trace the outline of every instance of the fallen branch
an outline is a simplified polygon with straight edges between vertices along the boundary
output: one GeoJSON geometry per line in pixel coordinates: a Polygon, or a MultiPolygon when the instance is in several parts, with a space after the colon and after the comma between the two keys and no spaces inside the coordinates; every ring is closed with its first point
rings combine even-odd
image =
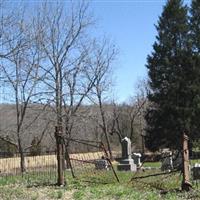
{"type": "Polygon", "coordinates": [[[177,172],[178,171],[180,170],[174,170],[170,172],[165,172],[153,174],[148,175],[144,176],[133,177],[131,180],[141,179],[151,177],[163,175],[165,175],[177,172]]]}

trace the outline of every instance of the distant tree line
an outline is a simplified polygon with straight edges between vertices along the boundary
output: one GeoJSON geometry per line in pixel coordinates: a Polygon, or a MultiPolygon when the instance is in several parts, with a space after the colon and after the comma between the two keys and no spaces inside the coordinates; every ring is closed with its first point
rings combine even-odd
{"type": "MultiPolygon", "coordinates": [[[[145,124],[144,117],[145,110],[147,106],[147,102],[137,96],[136,98],[131,98],[129,102],[121,104],[118,104],[113,102],[107,103],[103,103],[102,107],[103,107],[105,117],[105,121],[109,136],[110,140],[111,149],[119,152],[121,148],[120,144],[122,139],[126,136],[132,139],[132,143],[133,149],[138,151],[142,151],[141,135],[144,131],[145,124]]],[[[91,141],[102,142],[106,145],[106,138],[104,137],[104,133],[101,126],[101,114],[98,105],[92,104],[90,105],[81,105],[74,119],[74,126],[72,130],[72,138],[80,140],[86,140],[91,141]]],[[[27,155],[38,155],[42,154],[46,152],[55,152],[54,123],[49,124],[43,135],[41,127],[43,127],[43,123],[46,123],[46,119],[40,116],[37,122],[35,122],[23,136],[22,143],[23,146],[29,146],[25,150],[27,155]]],[[[11,138],[15,129],[13,127],[15,120],[14,109],[12,105],[8,105],[2,104],[0,107],[0,113],[4,113],[4,118],[0,120],[0,125],[4,130],[4,132],[1,132],[0,147],[0,152],[4,152],[11,156],[15,156],[18,151],[15,145],[9,142],[15,139],[11,138]]],[[[85,152],[90,151],[86,145],[84,149],[84,147],[79,145],[80,146],[69,145],[69,152],[85,152]]],[[[26,118],[32,118],[33,114],[36,109],[34,108],[26,113],[26,118]]],[[[49,109],[45,113],[50,119],[54,117],[54,112],[49,109]]],[[[30,108],[37,105],[29,105],[30,108]]],[[[25,121],[28,119],[25,119],[24,123],[28,123],[25,121]]],[[[38,108],[38,113],[41,108],[38,108]]],[[[41,107],[44,105],[39,105],[41,107]]]]}

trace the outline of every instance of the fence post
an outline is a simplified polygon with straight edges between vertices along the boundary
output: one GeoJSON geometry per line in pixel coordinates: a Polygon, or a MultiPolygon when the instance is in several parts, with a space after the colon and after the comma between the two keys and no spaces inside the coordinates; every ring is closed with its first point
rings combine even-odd
{"type": "Polygon", "coordinates": [[[70,166],[69,167],[71,171],[72,177],[75,178],[74,170],[73,169],[70,158],[69,153],[67,148],[65,148],[65,156],[66,164],[70,166]]]}
{"type": "Polygon", "coordinates": [[[58,175],[57,184],[60,186],[64,185],[64,164],[63,166],[64,160],[64,146],[63,133],[62,126],[55,126],[55,136],[56,140],[57,154],[57,171],[58,175]]]}
{"type": "Polygon", "coordinates": [[[144,139],[145,135],[141,134],[142,142],[142,154],[146,153],[145,152],[145,137],[144,139]]]}
{"type": "Polygon", "coordinates": [[[188,136],[184,133],[183,132],[182,141],[183,147],[182,151],[183,165],[183,177],[182,186],[182,190],[189,191],[192,186],[189,180],[189,156],[188,141],[189,140],[188,136]]]}

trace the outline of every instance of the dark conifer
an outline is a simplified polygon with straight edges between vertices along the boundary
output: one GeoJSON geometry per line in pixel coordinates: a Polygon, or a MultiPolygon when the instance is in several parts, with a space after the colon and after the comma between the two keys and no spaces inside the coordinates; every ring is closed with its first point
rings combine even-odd
{"type": "Polygon", "coordinates": [[[199,139],[200,137],[200,121],[199,123],[200,115],[200,0],[193,0],[191,5],[189,23],[190,21],[190,43],[192,48],[193,56],[193,71],[194,69],[193,78],[193,85],[192,89],[194,94],[194,101],[193,99],[194,105],[194,112],[192,121],[193,123],[193,127],[192,125],[193,130],[192,139],[199,139]]]}
{"type": "Polygon", "coordinates": [[[192,3],[190,11],[190,26],[191,40],[193,48],[193,52],[195,52],[199,54],[200,54],[200,0],[193,0],[192,3]]]}
{"type": "Polygon", "coordinates": [[[150,91],[148,98],[150,102],[150,107],[146,114],[147,128],[146,144],[150,149],[155,150],[162,146],[165,147],[179,148],[183,132],[191,133],[191,121],[194,113],[193,100],[193,79],[194,74],[193,65],[193,59],[190,42],[189,41],[189,28],[187,11],[188,10],[181,0],[169,0],[163,8],[163,12],[159,19],[158,24],[156,27],[158,34],[156,38],[156,41],[153,46],[153,50],[152,54],[148,56],[146,66],[148,70],[150,91]]]}

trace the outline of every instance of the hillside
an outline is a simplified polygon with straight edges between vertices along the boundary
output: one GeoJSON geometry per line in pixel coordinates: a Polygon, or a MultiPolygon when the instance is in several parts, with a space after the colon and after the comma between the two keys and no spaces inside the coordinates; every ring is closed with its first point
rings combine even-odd
{"type": "MultiPolygon", "coordinates": [[[[43,105],[30,105],[27,110],[24,122],[20,134],[24,150],[25,149],[30,146],[34,138],[41,139],[41,145],[42,149],[50,151],[55,150],[54,125],[55,127],[55,114],[51,107],[45,107],[45,109],[43,105]]],[[[73,123],[71,137],[76,139],[83,140],[98,141],[105,140],[100,127],[101,121],[99,109],[97,106],[91,105],[81,106],[78,112],[75,116],[71,117],[71,123],[73,123]]],[[[14,105],[6,104],[0,104],[0,134],[1,138],[7,138],[14,143],[17,143],[16,128],[16,113],[14,105]]],[[[104,105],[106,113],[107,124],[108,128],[111,128],[113,121],[113,105],[104,105]]],[[[120,149],[119,136],[113,131],[110,135],[111,144],[113,149],[120,149]]],[[[122,124],[122,129],[124,136],[128,135],[130,130],[128,130],[128,123],[127,125],[129,119],[125,118],[122,124]]],[[[141,146],[141,137],[134,137],[139,139],[135,143],[141,146]]],[[[139,130],[136,125],[135,134],[140,134],[139,130]]],[[[127,108],[122,106],[120,112],[126,111],[127,108]]],[[[72,147],[72,149],[78,149],[77,145],[72,147]]],[[[0,150],[3,151],[3,149],[0,150]]]]}

